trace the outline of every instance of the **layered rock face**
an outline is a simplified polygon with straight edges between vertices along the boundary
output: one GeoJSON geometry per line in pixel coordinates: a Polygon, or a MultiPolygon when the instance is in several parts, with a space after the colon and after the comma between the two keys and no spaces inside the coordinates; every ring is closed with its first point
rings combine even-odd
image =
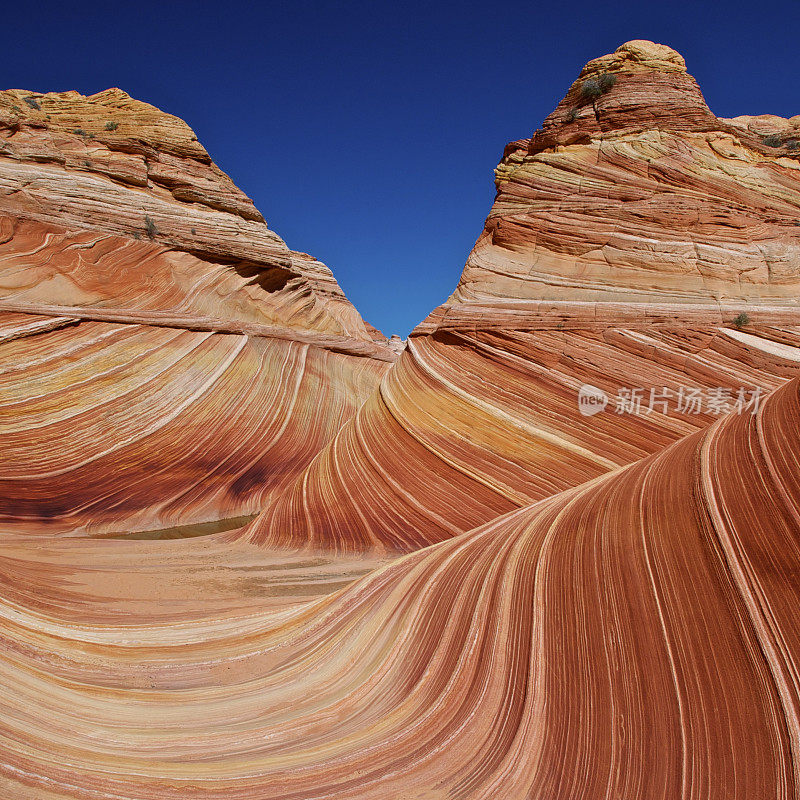
{"type": "Polygon", "coordinates": [[[0,297],[5,307],[35,304],[161,312],[166,316],[209,318],[209,323],[278,325],[306,333],[311,331],[352,340],[355,347],[386,341],[366,324],[346,299],[328,268],[306,254],[292,252],[267,225],[252,203],[212,161],[186,123],[113,88],[88,98],[73,92],[40,95],[19,91],[0,92],[0,243],[0,297]]]}
{"type": "Polygon", "coordinates": [[[328,268],[310,256],[292,251],[266,225],[250,200],[216,167],[186,124],[115,89],[89,97],[71,93],[38,95],[19,91],[0,92],[0,338],[2,342],[0,434],[5,469],[0,477],[0,518],[8,528],[108,532],[151,529],[239,517],[256,512],[264,495],[301,470],[363,401],[396,356],[382,335],[365,323],[345,297],[328,268]]]}
{"type": "Polygon", "coordinates": [[[796,225],[800,198],[800,115],[787,121],[776,117],[717,119],[709,110],[698,87],[675,50],[645,42],[631,42],[610,55],[588,63],[557,108],[531,138],[510,144],[496,172],[497,199],[454,295],[453,301],[516,299],[591,301],[714,303],[729,301],[797,303],[800,286],[796,265],[800,254],[800,228],[796,225]]]}
{"type": "Polygon", "coordinates": [[[114,622],[75,623],[88,612],[86,598],[63,596],[56,610],[42,601],[54,593],[33,570],[29,605],[3,624],[8,648],[0,662],[0,679],[16,691],[0,693],[0,729],[5,747],[0,772],[12,797],[285,798],[564,798],[790,798],[797,792],[797,724],[800,699],[796,677],[800,495],[800,398],[796,379],[769,397],[757,415],[733,415],[636,464],[492,521],[482,528],[407,556],[328,597],[290,609],[211,613],[204,620],[153,624],[146,607],[128,616],[124,642],[114,622]]]}
{"type": "Polygon", "coordinates": [[[335,437],[288,492],[276,497],[249,530],[253,541],[293,547],[407,551],[460,534],[493,518],[653,453],[734,407],[705,402],[709,398],[772,390],[800,368],[800,223],[800,160],[791,138],[800,118],[716,119],[676,51],[648,42],[632,42],[587,65],[558,108],[530,139],[510,144],[497,171],[497,198],[453,296],[413,332],[399,363],[359,412],[335,437]],[[579,414],[579,391],[587,383],[610,398],[605,411],[589,418],[579,414]],[[632,395],[643,401],[638,414],[614,400],[632,395]],[[680,403],[691,390],[706,398],[699,406],[680,403]],[[779,131],[780,148],[763,144],[767,131],[779,131]]]}
{"type": "Polygon", "coordinates": [[[184,124],[113,89],[95,96],[0,93],[5,144],[0,159],[0,367],[0,795],[15,800],[323,800],[654,800],[789,800],[800,796],[800,317],[797,261],[800,179],[793,136],[798,118],[714,118],[676,51],[648,42],[631,42],[586,67],[559,107],[530,139],[510,145],[498,170],[498,197],[453,296],[416,328],[405,347],[380,337],[347,302],[326,266],[287,248],[203,151],[184,124]]]}

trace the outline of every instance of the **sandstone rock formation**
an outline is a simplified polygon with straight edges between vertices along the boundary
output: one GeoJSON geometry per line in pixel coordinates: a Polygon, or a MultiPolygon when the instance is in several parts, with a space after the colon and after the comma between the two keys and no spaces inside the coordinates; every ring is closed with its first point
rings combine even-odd
{"type": "Polygon", "coordinates": [[[267,226],[253,204],[212,161],[186,123],[113,89],[87,98],[73,92],[38,95],[20,91],[0,92],[0,208],[2,212],[0,294],[4,307],[21,304],[115,307],[129,311],[158,311],[170,316],[208,317],[212,322],[275,325],[305,332],[312,331],[355,340],[354,345],[386,341],[361,319],[344,296],[329,269],[306,254],[293,252],[267,226]]]}
{"type": "Polygon", "coordinates": [[[514,299],[702,303],[731,301],[797,303],[800,280],[795,266],[800,252],[797,212],[800,202],[800,117],[720,120],[709,111],[698,86],[675,51],[643,41],[622,45],[614,54],[589,62],[557,108],[530,139],[510,143],[496,172],[497,199],[454,295],[454,300],[514,299]]]}
{"type": "Polygon", "coordinates": [[[385,339],[358,316],[325,266],[286,247],[179,121],[112,89],[97,96],[0,94],[0,524],[0,796],[18,800],[261,800],[563,800],[788,800],[800,796],[800,462],[800,175],[794,136],[800,118],[715,118],[675,50],[639,40],[588,64],[540,131],[508,147],[497,173],[497,199],[453,295],[403,342],[385,339]]]}
{"type": "Polygon", "coordinates": [[[116,89],[86,98],[74,92],[40,95],[17,91],[0,92],[0,339],[6,340],[0,371],[0,447],[5,467],[0,477],[0,519],[7,528],[58,532],[144,530],[240,517],[258,512],[262,497],[304,467],[371,391],[397,354],[378,332],[364,322],[346,298],[327,267],[306,254],[291,251],[267,226],[253,205],[213,163],[186,124],[116,89]]]}
{"type": "MultiPolygon", "coordinates": [[[[414,331],[400,360],[377,391],[295,482],[272,501],[248,533],[253,541],[292,547],[407,551],[462,533],[493,518],[640,458],[713,420],[723,408],[678,409],[679,394],[688,387],[714,393],[773,389],[800,368],[800,161],[787,136],[781,148],[766,147],[749,125],[714,118],[676,51],[646,42],[632,42],[587,65],[558,108],[531,139],[510,144],[497,171],[497,198],[453,296],[414,331]],[[641,388],[645,411],[653,413],[617,414],[612,403],[604,413],[588,418],[579,415],[578,392],[585,383],[603,390],[611,398],[641,388]],[[584,85],[597,79],[598,97],[585,96],[584,85]],[[665,392],[673,399],[667,414],[662,413],[665,392]],[[740,329],[733,324],[742,313],[750,321],[740,329]]],[[[797,116],[779,128],[793,131],[797,116]]]]}
{"type": "Polygon", "coordinates": [[[152,622],[147,604],[128,617],[123,640],[116,621],[82,623],[93,602],[63,594],[55,611],[37,598],[35,568],[27,606],[4,605],[0,681],[16,690],[0,694],[1,774],[11,797],[233,798],[512,798],[790,798],[797,792],[797,725],[800,694],[796,678],[800,493],[800,397],[796,379],[773,394],[755,415],[732,414],[645,460],[504,516],[474,531],[402,558],[334,594],[290,609],[208,613],[203,619],[152,622]]]}

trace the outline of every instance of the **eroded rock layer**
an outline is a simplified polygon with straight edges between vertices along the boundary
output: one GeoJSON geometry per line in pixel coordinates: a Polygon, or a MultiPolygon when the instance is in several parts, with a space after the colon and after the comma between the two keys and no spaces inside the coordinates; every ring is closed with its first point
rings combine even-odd
{"type": "Polygon", "coordinates": [[[715,118],[675,50],[632,41],[587,66],[560,106],[531,139],[511,144],[498,171],[498,198],[453,296],[415,329],[407,344],[383,339],[348,303],[326,266],[285,246],[180,121],[113,89],[96,96],[0,92],[0,796],[16,800],[629,800],[796,800],[800,793],[800,384],[797,118],[715,118]]]}
{"type": "Polygon", "coordinates": [[[494,520],[484,527],[400,559],[327,598],[284,610],[221,613],[193,621],[148,623],[133,616],[121,642],[119,628],[109,623],[80,624],[84,603],[52,609],[34,602],[20,609],[3,589],[0,624],[8,645],[0,654],[0,681],[15,691],[0,693],[0,769],[11,796],[46,798],[357,798],[607,798],[792,798],[797,792],[798,657],[800,483],[800,397],[796,380],[771,395],[756,415],[734,414],[625,469],[494,520]]]}
{"type": "Polygon", "coordinates": [[[7,302],[36,302],[79,306],[94,305],[193,313],[216,318],[280,325],[382,343],[384,338],[366,325],[346,298],[327,267],[306,254],[292,252],[268,226],[251,202],[215,164],[185,123],[115,88],[86,98],[75,92],[39,94],[17,90],[0,92],[0,297],[7,302]]]}
{"type": "Polygon", "coordinates": [[[305,343],[147,325],[61,320],[62,328],[47,330],[59,318],[0,314],[0,333],[19,334],[0,344],[0,438],[4,466],[0,478],[0,522],[5,530],[66,532],[152,529],[256,513],[265,494],[301,470],[355,411],[383,373],[384,362],[337,353],[305,343]],[[28,335],[19,337],[23,324],[28,335]]]}
{"type": "Polygon", "coordinates": [[[374,388],[396,355],[383,336],[359,317],[324,264],[288,248],[268,227],[251,202],[211,160],[185,123],[114,89],[86,98],[74,92],[40,95],[19,91],[0,92],[0,461],[0,518],[5,530],[86,533],[138,531],[230,519],[241,523],[260,509],[261,500],[303,469],[374,388]]]}
{"type": "Polygon", "coordinates": [[[453,296],[414,331],[396,369],[287,492],[275,497],[247,533],[253,541],[292,547],[413,550],[480,525],[502,512],[538,500],[653,453],[724,412],[718,404],[681,407],[681,396],[695,389],[705,397],[771,389],[797,373],[800,356],[800,158],[800,117],[716,119],[676,51],[648,42],[631,42],[588,64],[557,109],[531,138],[510,144],[497,171],[497,198],[453,296]],[[610,400],[605,412],[587,418],[579,412],[579,392],[584,383],[603,390],[610,400]],[[619,413],[615,399],[633,390],[644,400],[641,413],[619,413]]]}
{"type": "Polygon", "coordinates": [[[787,120],[776,117],[717,119],[707,107],[699,88],[674,50],[647,42],[630,42],[611,55],[589,63],[554,112],[531,138],[509,144],[496,172],[497,198],[452,300],[506,298],[587,301],[603,300],[702,303],[713,301],[784,302],[796,307],[800,291],[800,278],[796,266],[800,253],[800,115],[787,120]]]}
{"type": "Polygon", "coordinates": [[[751,327],[748,332],[718,325],[615,327],[588,323],[582,329],[482,329],[451,327],[430,335],[412,336],[398,363],[376,391],[289,489],[274,497],[247,533],[253,541],[285,547],[332,548],[345,552],[376,549],[409,551],[458,534],[509,510],[538,500],[655,452],[684,435],[705,426],[736,405],[741,391],[747,404],[755,392],[765,392],[800,372],[800,325],[751,327]],[[591,417],[580,414],[578,393],[584,383],[603,390],[610,401],[605,410],[591,417]]]}

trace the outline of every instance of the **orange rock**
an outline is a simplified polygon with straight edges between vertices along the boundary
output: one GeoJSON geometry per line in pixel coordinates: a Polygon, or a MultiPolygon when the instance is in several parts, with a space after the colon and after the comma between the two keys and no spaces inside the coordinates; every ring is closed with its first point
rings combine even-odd
{"type": "Polygon", "coordinates": [[[413,332],[405,352],[377,391],[287,491],[274,495],[248,532],[250,540],[270,545],[355,550],[412,550],[469,530],[508,510],[531,503],[653,453],[691,431],[709,425],[714,415],[669,409],[640,415],[615,413],[613,399],[632,389],[642,389],[645,410],[666,391],[676,398],[683,389],[768,391],[797,373],[800,365],[800,225],[800,163],[787,148],[767,148],[742,121],[716,120],[675,50],[639,40],[588,64],[557,109],[531,139],[511,144],[497,172],[497,198],[452,297],[413,332]],[[578,395],[584,383],[602,390],[612,401],[604,412],[588,418],[579,414],[578,395]],[[585,83],[596,79],[606,87],[598,96],[586,96],[585,83]],[[749,321],[744,335],[733,324],[743,313],[749,321]],[[565,117],[572,106],[580,110],[574,121],[565,117]]]}
{"type": "Polygon", "coordinates": [[[786,303],[796,307],[800,293],[800,277],[794,267],[800,255],[800,229],[795,222],[800,195],[800,128],[792,121],[773,117],[772,127],[756,128],[750,118],[718,119],[710,112],[694,79],[686,73],[682,58],[668,47],[632,41],[612,54],[589,63],[558,106],[531,139],[510,144],[496,172],[497,199],[451,301],[509,298],[547,300],[704,303],[733,301],[786,303]],[[779,130],[782,134],[768,144],[763,134],[779,130]],[[599,89],[603,75],[614,79],[606,90],[599,89]],[[587,86],[600,94],[586,94],[587,86]]]}
{"type": "MultiPolygon", "coordinates": [[[[800,479],[795,458],[800,446],[800,398],[796,379],[769,397],[758,416],[733,414],[626,468],[498,518],[476,530],[394,561],[330,596],[284,609],[264,609],[258,597],[248,609],[198,610],[165,612],[155,599],[149,602],[158,618],[151,622],[141,598],[123,629],[117,618],[98,619],[92,600],[49,584],[22,608],[2,605],[5,648],[0,653],[0,682],[15,689],[0,694],[0,770],[8,797],[151,797],[159,800],[342,797],[358,800],[411,797],[522,798],[679,797],[691,783],[699,797],[742,799],[779,797],[795,787],[798,693],[794,672],[798,651],[800,479]]],[[[58,546],[62,564],[70,550],[102,565],[101,543],[72,540],[58,546]]],[[[29,583],[60,574],[47,551],[29,560],[29,583]]],[[[189,549],[172,547],[164,551],[165,562],[181,572],[192,559],[189,549]]],[[[167,578],[169,568],[147,559],[140,569],[167,578]]],[[[14,550],[0,556],[0,575],[14,567],[14,550]]],[[[76,579],[91,584],[98,578],[77,566],[76,579]]],[[[261,569],[250,550],[246,564],[261,569]]],[[[126,542],[121,563],[132,556],[126,542]]]]}
{"type": "Polygon", "coordinates": [[[798,118],[714,118],[677,52],[638,40],[588,64],[558,110],[531,139],[511,144],[498,171],[498,198],[453,296],[403,341],[387,341],[356,313],[325,266],[287,248],[213,164],[184,124],[113,89],[95,96],[0,93],[0,464],[0,796],[21,800],[311,800],[518,800],[687,798],[753,800],[796,797],[800,783],[800,583],[800,323],[796,264],[799,173],[791,136],[798,118]],[[687,404],[687,389],[703,398],[700,410],[687,404]]]}
{"type": "Polygon", "coordinates": [[[230,519],[237,524],[260,509],[263,496],[299,472],[363,401],[396,356],[395,350],[349,303],[327,267],[306,254],[293,252],[268,228],[252,204],[214,164],[186,124],[114,89],[86,98],[74,92],[40,95],[17,91],[0,92],[0,341],[6,339],[0,365],[0,451],[5,468],[0,476],[0,521],[6,530],[97,533],[158,529],[230,519]]]}

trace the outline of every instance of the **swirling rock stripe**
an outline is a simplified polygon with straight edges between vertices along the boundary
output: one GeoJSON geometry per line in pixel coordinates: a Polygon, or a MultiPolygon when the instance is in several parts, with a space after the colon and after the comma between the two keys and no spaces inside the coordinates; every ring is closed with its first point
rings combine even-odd
{"type": "Polygon", "coordinates": [[[7,785],[36,787],[42,797],[119,798],[427,798],[543,800],[555,797],[732,799],[795,798],[800,779],[791,754],[797,721],[798,595],[797,496],[800,401],[796,380],[772,394],[757,416],[732,415],[644,460],[493,521],[484,527],[397,560],[335,595],[286,611],[221,616],[193,624],[129,625],[121,642],[119,627],[73,622],[5,601],[0,609],[5,647],[0,655],[0,682],[16,689],[0,698],[0,745],[7,785]]]}
{"type": "Polygon", "coordinates": [[[27,319],[29,326],[54,321],[30,315],[0,315],[0,518],[5,530],[61,532],[147,530],[255,513],[269,489],[283,485],[304,467],[356,409],[389,366],[383,362],[341,354],[300,342],[147,326],[86,322],[23,337],[10,335],[27,319]]]}
{"type": "Polygon", "coordinates": [[[498,515],[576,485],[654,452],[718,418],[708,413],[677,412],[675,398],[682,387],[749,389],[772,390],[800,369],[800,329],[761,326],[749,333],[707,325],[683,328],[652,326],[641,329],[559,330],[530,331],[465,329],[412,337],[398,362],[371,397],[287,491],[271,496],[262,514],[244,533],[250,540],[264,545],[354,552],[367,550],[410,551],[474,528],[498,515]],[[613,400],[621,388],[644,387],[644,408],[648,407],[650,390],[670,390],[674,396],[667,414],[656,403],[654,413],[620,414],[611,409],[587,419],[578,413],[577,394],[584,383],[603,389],[613,400]]]}
{"type": "Polygon", "coordinates": [[[454,299],[511,297],[536,299],[700,302],[712,298],[738,298],[756,303],[785,299],[796,303],[800,286],[794,269],[800,244],[794,223],[800,198],[800,170],[796,162],[755,153],[731,133],[690,134],[640,130],[628,133],[616,132],[582,145],[519,155],[501,164],[498,196],[483,233],[470,256],[454,299]]]}
{"type": "MultiPolygon", "coordinates": [[[[327,267],[306,254],[289,252],[272,232],[260,226],[284,248],[271,264],[259,265],[247,260],[218,262],[175,248],[174,241],[168,247],[144,237],[135,238],[92,231],[72,230],[59,226],[6,215],[0,217],[0,299],[7,304],[93,308],[107,313],[113,310],[147,312],[199,319],[216,319],[232,324],[277,325],[296,331],[353,339],[378,346],[387,344],[383,336],[364,321],[347,300],[327,267]]],[[[251,245],[264,253],[264,243],[251,245]]],[[[127,197],[129,190],[117,190],[127,197]]]]}

